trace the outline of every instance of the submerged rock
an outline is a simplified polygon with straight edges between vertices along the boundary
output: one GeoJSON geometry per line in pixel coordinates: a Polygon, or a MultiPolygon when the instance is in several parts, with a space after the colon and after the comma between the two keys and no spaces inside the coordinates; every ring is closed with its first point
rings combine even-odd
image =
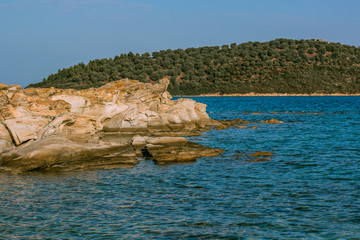
{"type": "Polygon", "coordinates": [[[264,151],[259,151],[251,154],[237,150],[233,156],[234,159],[237,160],[243,160],[247,162],[266,162],[271,160],[271,156],[273,156],[273,153],[264,151]]]}
{"type": "Polygon", "coordinates": [[[221,130],[236,126],[236,127],[243,128],[243,127],[238,126],[241,124],[249,124],[250,122],[246,120],[239,119],[235,119],[231,120],[220,120],[218,121],[220,124],[214,127],[216,128],[214,129],[221,130]]]}
{"type": "Polygon", "coordinates": [[[273,124],[283,123],[284,122],[276,119],[269,119],[271,120],[260,121],[260,123],[273,124]]]}
{"type": "Polygon", "coordinates": [[[235,119],[231,120],[219,120],[219,122],[226,126],[235,126],[241,124],[249,124],[250,122],[246,120],[240,119],[235,119]]]}
{"type": "Polygon", "coordinates": [[[261,156],[270,156],[274,155],[270,152],[267,152],[260,151],[256,152],[250,155],[250,156],[254,157],[261,156]]]}
{"type": "Polygon", "coordinates": [[[232,120],[221,120],[217,121],[221,124],[215,126],[215,129],[220,130],[229,128],[234,127],[242,129],[246,129],[246,128],[251,129],[255,129],[259,128],[255,126],[254,127],[244,126],[245,123],[247,125],[259,123],[271,124],[275,124],[282,123],[284,122],[276,119],[264,120],[256,122],[250,122],[246,120],[240,119],[234,119],[232,120]]]}
{"type": "Polygon", "coordinates": [[[266,162],[272,160],[269,158],[257,158],[253,159],[249,159],[245,161],[252,162],[266,162]]]}
{"type": "Polygon", "coordinates": [[[273,156],[273,153],[269,152],[260,151],[256,152],[252,154],[250,154],[251,159],[247,159],[246,161],[253,162],[266,162],[271,160],[270,156],[273,156]]]}
{"type": "Polygon", "coordinates": [[[139,146],[147,147],[148,151],[161,162],[193,160],[200,156],[212,156],[222,151],[199,146],[186,141],[182,136],[193,135],[201,135],[200,131],[208,130],[225,124],[211,119],[206,112],[206,105],[190,99],[171,100],[171,96],[166,90],[169,83],[169,79],[163,79],[157,84],[142,83],[134,80],[124,79],[119,81],[111,82],[97,89],[93,88],[85,90],[63,89],[49,88],[45,89],[35,88],[23,89],[19,86],[0,85],[0,169],[18,172],[37,171],[109,168],[123,166],[131,166],[137,163],[136,156],[139,146]],[[160,154],[161,150],[165,153],[171,151],[176,151],[175,158],[166,157],[160,154]]]}

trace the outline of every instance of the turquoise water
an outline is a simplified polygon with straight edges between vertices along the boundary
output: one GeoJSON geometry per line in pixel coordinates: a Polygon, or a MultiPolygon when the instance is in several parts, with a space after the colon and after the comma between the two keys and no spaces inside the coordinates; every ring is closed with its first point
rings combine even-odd
{"type": "Polygon", "coordinates": [[[200,159],[195,163],[158,166],[147,160],[141,160],[139,165],[131,169],[104,170],[58,174],[9,175],[0,173],[0,239],[360,239],[360,97],[201,97],[193,99],[207,104],[209,115],[215,119],[230,119],[239,118],[251,121],[274,119],[283,120],[284,124],[254,124],[258,129],[243,129],[235,128],[205,132],[203,136],[188,138],[205,145],[225,149],[225,153],[217,157],[200,159]],[[248,155],[257,151],[269,151],[274,154],[268,162],[250,162],[248,155]]]}

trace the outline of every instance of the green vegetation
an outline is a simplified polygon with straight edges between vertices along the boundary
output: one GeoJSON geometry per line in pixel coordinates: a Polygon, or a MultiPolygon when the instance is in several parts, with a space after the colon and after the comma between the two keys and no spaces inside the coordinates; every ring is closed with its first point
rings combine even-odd
{"type": "Polygon", "coordinates": [[[52,74],[46,79],[39,83],[29,85],[28,87],[50,87],[83,89],[93,87],[98,87],[108,82],[126,78],[134,79],[144,82],[155,82],[164,77],[168,77],[170,81],[169,90],[171,94],[180,95],[184,94],[221,93],[246,93],[250,92],[261,93],[360,93],[360,48],[336,43],[331,43],[319,40],[303,40],[277,39],[269,42],[250,42],[239,44],[234,43],[229,45],[171,50],[163,50],[159,52],[137,54],[131,52],[108,59],[99,59],[91,61],[86,65],[82,63],[65,69],[59,70],[57,74],[52,74]]]}

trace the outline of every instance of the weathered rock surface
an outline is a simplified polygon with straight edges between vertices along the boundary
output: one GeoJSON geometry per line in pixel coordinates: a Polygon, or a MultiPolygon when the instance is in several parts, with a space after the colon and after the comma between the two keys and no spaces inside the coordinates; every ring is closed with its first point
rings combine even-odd
{"type": "Polygon", "coordinates": [[[6,151],[7,151],[13,148],[12,139],[8,131],[5,126],[1,123],[0,124],[0,153],[6,151]]]}
{"type": "Polygon", "coordinates": [[[113,82],[96,89],[79,90],[50,88],[46,89],[35,88],[23,89],[16,85],[0,85],[0,168],[20,172],[53,170],[60,169],[64,170],[102,168],[133,165],[137,162],[136,157],[139,147],[146,148],[156,161],[163,162],[193,160],[199,156],[212,156],[222,152],[203,148],[188,142],[180,136],[193,135],[199,135],[201,131],[223,126],[223,123],[210,119],[206,111],[206,105],[187,99],[171,100],[171,96],[166,90],[169,83],[168,79],[163,79],[157,84],[141,83],[134,80],[125,79],[113,82]],[[172,160],[160,154],[162,148],[166,152],[173,152],[178,149],[172,160]]]}
{"type": "Polygon", "coordinates": [[[1,155],[1,161],[0,170],[9,170],[15,172],[50,171],[65,170],[84,170],[100,168],[104,168],[127,167],[132,166],[137,163],[133,149],[129,144],[125,145],[118,145],[110,146],[94,144],[80,144],[61,137],[54,136],[22,145],[17,148],[5,153],[1,155]]]}

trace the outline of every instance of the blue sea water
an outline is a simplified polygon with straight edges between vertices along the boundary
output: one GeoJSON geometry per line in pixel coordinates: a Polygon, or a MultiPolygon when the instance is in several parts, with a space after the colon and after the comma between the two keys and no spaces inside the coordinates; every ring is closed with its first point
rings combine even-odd
{"type": "Polygon", "coordinates": [[[151,161],[142,159],[138,165],[130,169],[103,170],[54,174],[10,175],[0,173],[0,239],[360,239],[360,97],[195,97],[195,101],[207,103],[210,116],[215,119],[230,119],[239,118],[251,121],[274,119],[285,121],[281,124],[254,124],[258,129],[246,129],[234,128],[204,132],[203,136],[189,137],[190,140],[209,146],[227,150],[222,155],[211,158],[200,158],[196,163],[164,165],[156,165],[151,161]],[[273,153],[269,162],[249,162],[249,155],[258,151],[269,151],[273,153]]]}

